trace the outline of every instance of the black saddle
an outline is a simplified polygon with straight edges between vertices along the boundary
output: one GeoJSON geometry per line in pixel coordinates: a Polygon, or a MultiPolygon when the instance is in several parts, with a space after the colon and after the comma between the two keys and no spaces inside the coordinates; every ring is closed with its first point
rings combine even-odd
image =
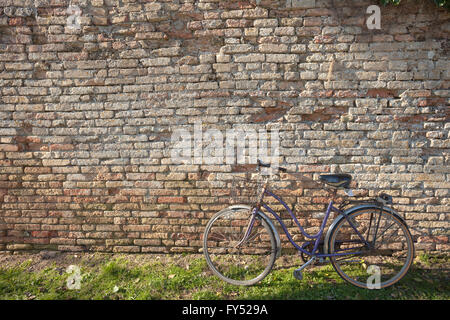
{"type": "Polygon", "coordinates": [[[351,175],[347,174],[324,174],[319,177],[321,181],[331,186],[336,188],[340,188],[349,189],[350,183],[352,179],[351,175]]]}

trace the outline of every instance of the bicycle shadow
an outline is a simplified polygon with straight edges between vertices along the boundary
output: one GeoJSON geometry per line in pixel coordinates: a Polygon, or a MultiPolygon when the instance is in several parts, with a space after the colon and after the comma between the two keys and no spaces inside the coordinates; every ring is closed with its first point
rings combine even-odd
{"type": "Polygon", "coordinates": [[[433,269],[417,266],[413,266],[405,277],[398,283],[390,287],[382,289],[365,289],[354,286],[346,282],[337,275],[335,271],[330,268],[304,271],[304,279],[300,281],[294,278],[292,274],[293,269],[283,270],[284,276],[281,278],[279,274],[269,276],[259,284],[257,284],[255,290],[247,295],[246,299],[271,300],[392,300],[415,299],[435,299],[440,296],[444,295],[449,296],[450,288],[448,281],[450,274],[450,267],[433,269]],[[291,279],[287,274],[291,274],[291,279]]]}

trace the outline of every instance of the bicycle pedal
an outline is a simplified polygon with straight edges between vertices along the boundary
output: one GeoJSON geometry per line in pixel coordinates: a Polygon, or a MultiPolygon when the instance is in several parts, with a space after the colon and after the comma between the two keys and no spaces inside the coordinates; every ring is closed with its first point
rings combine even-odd
{"type": "Polygon", "coordinates": [[[303,276],[301,271],[297,270],[294,270],[293,274],[296,279],[301,281],[302,279],[303,281],[303,276]]]}

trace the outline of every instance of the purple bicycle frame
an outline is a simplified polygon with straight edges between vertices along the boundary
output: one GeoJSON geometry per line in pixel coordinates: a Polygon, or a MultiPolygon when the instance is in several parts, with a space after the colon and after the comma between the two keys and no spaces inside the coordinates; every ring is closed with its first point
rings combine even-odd
{"type": "MultiPolygon", "coordinates": [[[[333,201],[331,200],[328,206],[320,228],[317,234],[313,235],[309,235],[303,228],[287,204],[278,196],[267,190],[265,190],[264,195],[270,195],[283,205],[303,235],[308,238],[315,239],[313,251],[309,252],[303,248],[312,241],[308,241],[301,247],[295,242],[278,214],[265,203],[261,201],[261,204],[265,209],[271,213],[280,224],[288,239],[296,249],[310,256],[314,256],[318,258],[340,256],[354,254],[361,254],[362,252],[351,252],[327,254],[325,253],[314,254],[317,250],[330,213],[333,211],[344,216],[355,231],[364,244],[370,246],[368,242],[360,233],[351,221],[347,217],[344,212],[333,206],[333,201]]],[[[250,233],[254,223],[254,218],[256,215],[256,210],[254,210],[253,217],[250,222],[246,234],[241,242],[244,242],[250,233]]],[[[346,249],[342,249],[343,252],[357,248],[348,248],[346,249]]]]}

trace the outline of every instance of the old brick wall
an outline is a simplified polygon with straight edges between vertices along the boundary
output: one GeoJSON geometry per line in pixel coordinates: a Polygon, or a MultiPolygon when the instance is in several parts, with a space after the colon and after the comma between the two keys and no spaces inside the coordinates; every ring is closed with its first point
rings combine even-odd
{"type": "MultiPolygon", "coordinates": [[[[435,7],[432,1],[403,1],[399,7],[381,7],[381,30],[369,30],[366,25],[368,6],[378,2],[361,0],[306,0],[302,1],[250,0],[160,0],[0,0],[0,250],[13,251],[35,249],[123,252],[195,252],[199,250],[204,226],[213,213],[224,207],[228,196],[224,176],[238,169],[235,165],[173,164],[170,157],[171,135],[175,128],[190,128],[200,120],[205,127],[224,130],[238,124],[258,129],[278,128],[280,133],[280,160],[291,170],[313,176],[323,172],[346,172],[353,174],[355,194],[371,196],[385,190],[394,196],[395,208],[404,215],[417,242],[417,249],[448,251],[450,174],[449,167],[449,100],[450,74],[449,47],[450,13],[435,7]],[[77,5],[82,13],[67,12],[69,5],[77,5]]],[[[326,193],[307,183],[286,197],[299,212],[300,221],[310,228],[317,227],[326,203],[326,193]]]]}

